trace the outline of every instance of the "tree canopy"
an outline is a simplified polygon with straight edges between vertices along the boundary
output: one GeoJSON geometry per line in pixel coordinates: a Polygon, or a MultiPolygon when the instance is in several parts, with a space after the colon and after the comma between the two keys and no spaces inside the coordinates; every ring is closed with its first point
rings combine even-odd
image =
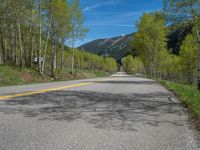
{"type": "Polygon", "coordinates": [[[82,51],[77,50],[75,47],[75,42],[79,39],[83,39],[88,29],[84,25],[85,18],[81,8],[79,0],[69,0],[71,1],[63,0],[2,0],[0,6],[0,64],[11,65],[32,68],[37,70],[42,75],[47,74],[54,78],[55,76],[55,71],[59,69],[64,70],[72,69],[71,73],[75,74],[76,69],[105,70],[103,71],[114,72],[117,70],[117,64],[115,60],[111,58],[106,58],[102,57],[82,51]],[[66,43],[70,43],[70,46],[66,46],[66,43]]]}

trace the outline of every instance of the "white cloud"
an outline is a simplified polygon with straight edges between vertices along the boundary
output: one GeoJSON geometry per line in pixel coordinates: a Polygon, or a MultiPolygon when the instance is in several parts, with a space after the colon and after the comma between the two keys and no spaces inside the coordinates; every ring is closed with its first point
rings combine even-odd
{"type": "Polygon", "coordinates": [[[142,13],[148,12],[146,13],[152,12],[155,10],[142,10],[144,11],[123,12],[119,12],[115,14],[116,13],[111,13],[110,12],[106,14],[110,14],[112,15],[107,15],[103,14],[103,18],[102,16],[101,19],[98,18],[94,20],[87,22],[88,24],[88,26],[93,27],[105,27],[103,26],[112,27],[127,27],[134,28],[135,26],[135,22],[144,14],[142,13]]]}
{"type": "Polygon", "coordinates": [[[85,7],[83,10],[84,11],[88,11],[95,8],[99,7],[103,4],[98,3],[97,4],[85,7]]]}
{"type": "Polygon", "coordinates": [[[134,25],[124,24],[120,25],[116,25],[116,26],[123,27],[134,27],[134,25]]]}
{"type": "Polygon", "coordinates": [[[135,25],[127,24],[115,24],[117,25],[109,24],[93,24],[88,26],[93,27],[129,27],[133,28],[134,26],[135,25]]]}
{"type": "Polygon", "coordinates": [[[97,3],[93,5],[88,6],[83,9],[83,11],[87,11],[103,6],[108,5],[112,5],[117,3],[118,2],[120,1],[118,0],[108,0],[110,1],[99,3],[97,3]]]}

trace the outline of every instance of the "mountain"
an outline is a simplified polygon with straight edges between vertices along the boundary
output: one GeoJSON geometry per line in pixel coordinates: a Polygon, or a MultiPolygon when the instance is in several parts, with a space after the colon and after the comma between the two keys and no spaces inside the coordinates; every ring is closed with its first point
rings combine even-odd
{"type": "Polygon", "coordinates": [[[113,38],[103,39],[99,39],[85,44],[79,47],[79,49],[83,50],[99,55],[106,56],[110,56],[118,60],[119,60],[125,56],[126,55],[130,53],[132,53],[133,49],[130,45],[131,39],[132,41],[133,34],[129,34],[129,35],[115,37],[113,38]]]}
{"type": "MultiPolygon", "coordinates": [[[[79,47],[79,49],[83,50],[99,55],[106,56],[110,56],[114,58],[119,61],[125,56],[128,54],[131,54],[136,55],[136,53],[130,43],[134,34],[134,33],[128,35],[105,39],[99,39],[85,44],[79,47]]],[[[174,54],[179,54],[180,46],[185,38],[192,30],[192,28],[191,24],[180,24],[178,25],[173,25],[169,26],[169,29],[170,31],[168,35],[168,49],[171,49],[174,54]]]]}

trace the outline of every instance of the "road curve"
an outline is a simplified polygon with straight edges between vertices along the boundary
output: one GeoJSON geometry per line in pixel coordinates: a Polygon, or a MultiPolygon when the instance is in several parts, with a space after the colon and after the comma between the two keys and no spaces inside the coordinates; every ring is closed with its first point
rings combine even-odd
{"type": "Polygon", "coordinates": [[[38,84],[20,86],[4,87],[0,88],[0,123],[0,150],[200,150],[199,140],[195,131],[193,130],[188,122],[188,116],[185,109],[174,96],[171,92],[167,91],[165,88],[155,81],[143,78],[133,77],[119,73],[112,77],[72,81],[38,84]]]}

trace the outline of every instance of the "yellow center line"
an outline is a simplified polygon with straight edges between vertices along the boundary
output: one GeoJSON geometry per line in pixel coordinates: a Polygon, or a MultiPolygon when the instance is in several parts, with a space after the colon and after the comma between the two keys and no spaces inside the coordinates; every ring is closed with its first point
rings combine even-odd
{"type": "MultiPolygon", "coordinates": [[[[70,85],[61,87],[52,88],[39,90],[37,91],[33,91],[21,93],[16,94],[6,95],[0,96],[0,100],[5,100],[13,98],[21,97],[26,96],[37,94],[45,93],[55,91],[66,89],[77,87],[83,86],[90,85],[97,83],[99,82],[96,82],[85,82],[87,83],[82,83],[70,85]]],[[[107,81],[115,79],[117,80],[119,78],[114,78],[112,79],[105,79],[98,81],[100,82],[105,81],[107,81]]]]}
{"type": "Polygon", "coordinates": [[[36,91],[27,92],[16,94],[8,95],[0,96],[0,100],[4,100],[14,98],[26,96],[31,95],[45,93],[55,91],[66,89],[77,87],[88,85],[94,84],[94,82],[89,82],[91,83],[87,82],[89,83],[83,83],[71,85],[60,87],[54,88],[44,89],[36,91]]]}

